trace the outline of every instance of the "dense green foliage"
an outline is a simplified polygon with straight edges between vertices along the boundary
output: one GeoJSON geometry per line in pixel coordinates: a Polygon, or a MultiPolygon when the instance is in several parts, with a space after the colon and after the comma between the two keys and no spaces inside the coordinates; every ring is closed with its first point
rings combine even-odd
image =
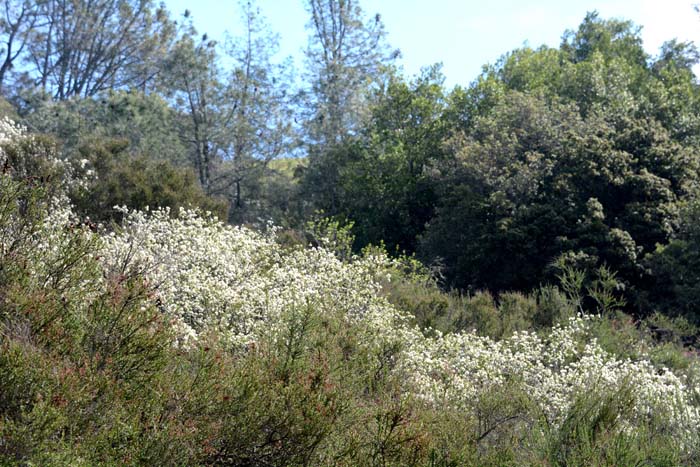
{"type": "MultiPolygon", "coordinates": [[[[673,411],[638,415],[637,411],[679,384],[668,366],[692,384],[699,376],[696,359],[671,342],[658,348],[644,330],[616,317],[597,321],[580,336],[582,329],[551,326],[576,313],[583,295],[601,292],[577,290],[575,277],[562,276],[562,288],[545,288],[530,296],[514,293],[500,296],[498,305],[488,293],[462,297],[442,293],[426,270],[414,260],[391,261],[374,250],[340,261],[326,250],[281,247],[253,232],[190,219],[184,222],[136,216],[116,235],[97,232],[75,221],[66,209],[65,194],[82,176],[56,163],[55,153],[20,152],[17,148],[33,146],[29,137],[4,145],[5,171],[0,178],[0,462],[4,465],[297,465],[445,466],[460,465],[695,465],[700,454],[694,432],[695,405],[685,406],[679,421],[673,411]],[[502,379],[493,363],[511,359],[507,345],[514,345],[535,358],[538,336],[521,331],[541,329],[546,340],[558,345],[596,348],[595,337],[609,350],[634,359],[634,364],[584,350],[578,363],[583,379],[570,381],[561,387],[584,384],[590,391],[576,391],[560,416],[524,386],[528,377],[518,365],[505,371],[509,380],[467,396],[459,391],[450,399],[413,378],[428,374],[438,384],[457,385],[439,374],[446,370],[471,380],[481,378],[480,370],[495,371],[489,378],[502,379]],[[235,346],[219,327],[201,327],[190,343],[179,344],[178,311],[201,302],[193,288],[219,277],[234,316],[245,322],[247,312],[262,324],[235,346]],[[247,307],[245,289],[251,286],[266,288],[267,308],[247,307]],[[232,270],[205,270],[212,251],[224,256],[232,270]],[[456,339],[465,356],[449,360],[451,339],[456,339]],[[179,257],[150,256],[163,248],[182,249],[179,257]],[[483,361],[463,375],[459,368],[477,355],[483,361]],[[590,365],[609,381],[585,377],[590,365]],[[432,354],[432,366],[418,360],[436,351],[430,345],[448,346],[432,354]],[[627,379],[647,374],[646,389],[627,379]],[[422,339],[418,333],[436,334],[438,329],[446,334],[422,339]],[[402,323],[412,315],[421,328],[402,323]],[[156,288],[151,274],[165,274],[156,288]],[[692,423],[690,432],[671,423],[692,423]],[[410,314],[393,312],[391,302],[410,314]],[[245,274],[227,283],[227,274],[245,274]],[[171,265],[161,273],[151,265],[171,265]],[[476,326],[480,337],[465,330],[476,326]],[[128,241],[140,232],[140,243],[128,241]],[[181,238],[178,228],[193,235],[181,238]],[[218,241],[221,234],[235,244],[218,241]],[[372,273],[384,284],[373,284],[372,273]],[[467,343],[478,349],[472,356],[467,343]],[[251,252],[261,256],[251,263],[251,252]]],[[[352,239],[337,223],[322,221],[311,228],[321,243],[346,256],[352,239]]],[[[210,308],[192,310],[203,318],[216,310],[216,289],[205,298],[210,308]]],[[[550,384],[544,368],[535,366],[539,383],[550,384]]],[[[246,333],[237,321],[226,325],[246,333]]],[[[615,308],[600,310],[613,317],[615,308]]]]}
{"type": "Polygon", "coordinates": [[[700,367],[698,360],[700,312],[700,84],[693,71],[700,54],[693,44],[670,41],[654,57],[645,52],[637,25],[588,13],[578,28],[564,33],[560,47],[521,48],[508,52],[467,86],[447,90],[438,64],[409,79],[398,71],[380,16],[366,16],[356,0],[305,0],[310,19],[306,71],[297,78],[289,60],[276,60],[278,43],[254,2],[241,2],[242,33],[222,46],[194,29],[189,11],[176,23],[165,9],[145,0],[9,1],[3,4],[0,121],[0,465],[488,466],[693,465],[700,464],[700,367]]]}
{"type": "Polygon", "coordinates": [[[697,202],[693,201],[684,207],[681,212],[679,233],[666,245],[659,245],[654,253],[647,260],[650,268],[655,272],[657,280],[654,288],[649,291],[651,302],[662,304],[664,313],[671,316],[679,315],[689,317],[697,322],[697,306],[699,295],[697,275],[700,267],[700,240],[698,229],[699,223],[697,202]]]}
{"type": "Polygon", "coordinates": [[[176,164],[182,164],[187,162],[188,155],[176,127],[176,114],[164,99],[156,94],[145,94],[136,90],[113,90],[98,99],[73,99],[62,101],[53,101],[47,98],[38,99],[32,102],[30,108],[24,110],[22,121],[32,132],[52,135],[61,142],[63,157],[75,157],[77,150],[88,142],[98,139],[123,139],[129,143],[125,150],[132,154],[147,154],[150,158],[169,161],[176,164]]]}
{"type": "Polygon", "coordinates": [[[647,301],[658,274],[646,261],[659,245],[666,245],[678,231],[678,212],[683,203],[695,197],[698,177],[697,115],[698,89],[690,68],[697,58],[693,46],[671,44],[656,62],[644,54],[637,31],[627,22],[605,21],[591,13],[576,32],[567,33],[560,49],[518,50],[505,56],[497,67],[486,72],[458,101],[468,106],[450,143],[453,157],[438,166],[440,187],[444,189],[434,217],[423,239],[425,257],[444,257],[451,282],[459,287],[527,290],[552,279],[550,264],[557,259],[588,272],[604,264],[616,270],[631,310],[644,314],[660,304],[647,301]]]}
{"type": "Polygon", "coordinates": [[[354,221],[354,232],[357,237],[357,248],[383,241],[390,250],[415,251],[417,238],[433,215],[436,199],[435,186],[427,171],[430,162],[442,159],[442,144],[448,133],[441,117],[445,107],[441,76],[438,68],[428,69],[413,82],[407,83],[395,75],[372,96],[373,105],[367,126],[358,138],[329,150],[319,162],[314,161],[305,175],[306,191],[317,206],[329,214],[346,216],[354,221]]]}
{"type": "Polygon", "coordinates": [[[86,188],[73,197],[76,211],[96,222],[103,222],[121,219],[121,214],[116,207],[128,206],[134,209],[146,209],[150,207],[167,206],[176,211],[182,208],[195,207],[205,211],[209,211],[223,219],[227,219],[227,202],[206,196],[197,182],[194,174],[190,169],[176,166],[167,160],[154,159],[145,154],[131,155],[127,153],[130,144],[124,140],[98,140],[85,144],[78,149],[78,153],[94,171],[94,176],[86,188]]]}
{"type": "MultiPolygon", "coordinates": [[[[391,250],[417,252],[426,263],[440,266],[448,286],[471,291],[530,291],[542,284],[555,282],[559,267],[566,265],[593,275],[603,265],[615,271],[629,311],[639,315],[674,307],[653,290],[668,280],[660,262],[651,260],[657,249],[681,234],[679,211],[696,197],[698,178],[699,89],[690,67],[698,61],[693,44],[666,43],[658,58],[649,57],[642,48],[638,29],[628,22],[602,19],[590,13],[578,29],[566,33],[560,48],[520,49],[505,55],[496,65],[488,68],[471,86],[444,93],[437,70],[431,70],[412,84],[393,79],[373,96],[372,113],[363,131],[344,144],[329,149],[320,174],[308,179],[311,185],[325,174],[333,181],[334,189],[321,189],[315,202],[328,213],[353,221],[358,247],[384,242],[391,250]]],[[[696,319],[686,305],[683,312],[696,319]]]]}

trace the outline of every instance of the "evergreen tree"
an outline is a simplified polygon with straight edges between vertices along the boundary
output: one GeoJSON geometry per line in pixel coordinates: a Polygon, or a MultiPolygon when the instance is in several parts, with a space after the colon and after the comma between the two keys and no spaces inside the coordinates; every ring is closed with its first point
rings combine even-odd
{"type": "Polygon", "coordinates": [[[227,195],[231,200],[231,220],[235,222],[248,222],[264,214],[253,207],[254,198],[261,195],[260,190],[263,176],[270,161],[291,152],[293,142],[293,117],[292,104],[293,92],[288,92],[292,85],[291,67],[289,61],[277,64],[272,61],[278,49],[278,37],[270,31],[258,7],[252,1],[241,3],[243,26],[243,35],[230,41],[227,52],[234,65],[224,94],[232,111],[225,122],[227,138],[222,149],[224,179],[226,183],[219,189],[228,191],[227,195]]]}
{"type": "Polygon", "coordinates": [[[378,14],[371,18],[366,18],[356,0],[307,0],[307,7],[310,17],[308,28],[311,33],[306,54],[307,58],[309,88],[302,95],[305,112],[305,136],[309,157],[309,165],[304,174],[304,194],[314,207],[325,207],[332,213],[337,212],[341,201],[338,186],[340,182],[339,168],[336,159],[338,148],[334,147],[356,135],[369,115],[368,97],[371,89],[384,81],[388,76],[388,65],[399,56],[398,50],[391,52],[385,41],[384,26],[378,14]]]}
{"type": "Polygon", "coordinates": [[[29,33],[27,53],[24,59],[26,70],[23,83],[38,85],[41,90],[60,100],[68,99],[74,96],[92,97],[106,90],[135,87],[144,90],[151,89],[162,66],[162,61],[171,45],[176,30],[165,8],[154,6],[152,0],[45,0],[37,3],[36,22],[29,33]]]}

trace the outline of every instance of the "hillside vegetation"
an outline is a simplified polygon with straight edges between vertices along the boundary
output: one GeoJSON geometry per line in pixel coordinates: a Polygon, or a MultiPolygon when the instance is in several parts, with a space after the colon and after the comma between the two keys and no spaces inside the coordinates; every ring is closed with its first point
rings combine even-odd
{"type": "Polygon", "coordinates": [[[322,466],[700,466],[700,85],[693,71],[700,61],[696,45],[670,40],[653,56],[643,48],[638,25],[591,12],[554,47],[524,47],[505,53],[470,83],[447,90],[439,64],[426,67],[416,76],[404,77],[379,15],[365,15],[356,0],[307,0],[309,39],[302,73],[277,55],[278,39],[253,1],[240,2],[241,30],[223,44],[195,30],[190,11],[175,20],[165,6],[149,0],[9,0],[0,5],[0,359],[0,465],[37,466],[149,465],[322,466]]]}
{"type": "MultiPolygon", "coordinates": [[[[67,203],[68,192],[85,189],[85,173],[60,161],[39,140],[6,121],[3,127],[2,175],[0,179],[1,298],[0,331],[0,459],[2,463],[40,465],[211,465],[633,465],[644,461],[659,465],[694,465],[700,455],[698,373],[697,360],[672,343],[658,346],[611,307],[600,307],[601,315],[581,315],[582,292],[563,279],[566,288],[546,287],[534,295],[509,294],[497,306],[488,294],[460,297],[441,292],[426,271],[411,258],[392,259],[376,248],[349,255],[328,224],[316,247],[284,246],[277,242],[278,229],[263,233],[224,224],[200,211],[124,211],[124,222],[113,231],[78,220],[67,203]]],[[[603,304],[604,288],[589,291],[603,304]]]]}

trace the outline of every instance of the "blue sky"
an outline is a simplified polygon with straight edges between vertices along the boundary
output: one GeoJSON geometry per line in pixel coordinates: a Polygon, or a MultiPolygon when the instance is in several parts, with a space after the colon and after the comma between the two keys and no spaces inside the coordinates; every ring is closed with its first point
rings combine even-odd
{"type": "MultiPolygon", "coordinates": [[[[644,45],[648,53],[655,55],[663,41],[675,38],[700,44],[700,16],[692,8],[699,0],[609,0],[605,1],[549,0],[526,1],[510,0],[361,0],[360,4],[367,15],[379,12],[385,24],[390,45],[402,51],[401,63],[406,74],[413,75],[423,66],[442,61],[447,86],[469,84],[480,72],[482,65],[495,62],[502,54],[526,43],[534,48],[541,45],[558,46],[565,29],[575,29],[588,11],[597,10],[602,16],[628,19],[641,26],[644,45]]],[[[257,0],[272,30],[280,35],[281,49],[280,56],[293,56],[298,67],[303,66],[303,51],[308,41],[307,18],[303,0],[257,0]]],[[[166,0],[166,4],[176,17],[187,8],[191,11],[197,29],[216,39],[223,39],[225,30],[234,36],[241,32],[238,3],[234,0],[166,0]]]]}

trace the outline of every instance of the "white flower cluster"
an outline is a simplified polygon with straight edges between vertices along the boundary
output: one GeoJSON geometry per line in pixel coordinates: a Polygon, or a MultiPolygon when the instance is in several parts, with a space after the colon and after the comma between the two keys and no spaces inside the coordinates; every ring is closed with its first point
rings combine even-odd
{"type": "MultiPolygon", "coordinates": [[[[26,129],[13,121],[7,117],[3,117],[5,118],[0,119],[0,145],[10,142],[18,140],[26,135],[26,129]]],[[[1,150],[0,152],[0,158],[3,157],[1,150]]],[[[4,162],[1,158],[0,162],[4,162]]]]}
{"type": "Polygon", "coordinates": [[[610,394],[625,388],[632,392],[632,418],[624,421],[630,426],[660,413],[671,431],[688,446],[699,442],[696,428],[700,422],[700,410],[693,402],[693,389],[686,386],[684,379],[668,370],[655,368],[649,361],[620,360],[609,354],[588,334],[591,320],[601,318],[580,316],[571,319],[566,326],[556,326],[545,339],[532,332],[521,332],[499,342],[470,333],[450,334],[433,339],[429,338],[414,341],[402,362],[405,372],[413,378],[412,384],[423,397],[436,404],[447,404],[468,409],[481,397],[513,381],[537,402],[542,414],[552,426],[557,426],[563,421],[578,396],[610,394]]]}
{"type": "Polygon", "coordinates": [[[5,116],[0,121],[0,170],[17,178],[30,176],[45,175],[36,173],[31,169],[41,156],[40,164],[54,172],[52,175],[60,174],[59,183],[62,193],[57,194],[55,202],[67,204],[66,192],[70,190],[86,188],[89,182],[97,178],[95,171],[89,167],[89,161],[85,159],[75,162],[63,159],[53,150],[47,152],[45,148],[34,135],[27,133],[26,128],[14,122],[5,116]],[[22,141],[27,144],[23,151],[26,159],[15,161],[12,167],[7,167],[7,153],[2,146],[7,144],[18,143],[22,141]]]}
{"type": "MultiPolygon", "coordinates": [[[[34,282],[33,286],[39,288],[46,287],[50,281],[53,287],[62,288],[66,294],[70,292],[88,298],[101,284],[94,284],[94,276],[87,275],[84,279],[56,272],[64,269],[65,261],[75,260],[80,255],[89,255],[89,245],[82,250],[77,249],[79,244],[86,245],[99,239],[88,230],[78,227],[78,221],[73,212],[66,191],[56,190],[46,199],[40,201],[44,203],[44,216],[40,217],[35,225],[25,220],[22,210],[6,210],[6,217],[0,230],[0,253],[4,255],[21,243],[22,252],[28,260],[28,279],[34,282]],[[65,289],[66,283],[71,283],[71,290],[65,289]]],[[[41,161],[55,168],[66,168],[65,163],[53,155],[37,150],[32,152],[33,137],[27,133],[25,128],[16,124],[8,118],[0,119],[0,184],[14,183],[14,179],[29,176],[25,167],[6,167],[7,155],[1,145],[16,143],[24,140],[30,143],[27,154],[30,158],[38,154],[43,154],[41,161]]],[[[62,182],[63,188],[78,181],[67,176],[62,182]]],[[[19,205],[20,201],[11,197],[6,200],[19,205]]]]}
{"type": "Polygon", "coordinates": [[[366,317],[381,321],[387,317],[377,286],[372,279],[373,266],[371,260],[359,260],[349,265],[342,262],[329,251],[318,249],[283,252],[273,239],[244,228],[227,226],[215,220],[199,216],[196,212],[182,209],[177,217],[172,217],[168,209],[149,212],[128,212],[121,231],[106,237],[103,257],[108,268],[119,268],[126,258],[135,266],[142,269],[157,291],[161,305],[175,321],[185,341],[196,339],[198,334],[216,329],[234,344],[246,344],[255,339],[263,329],[268,330],[279,322],[275,319],[285,310],[308,306],[341,311],[350,317],[366,317]]]}
{"type": "Polygon", "coordinates": [[[392,261],[377,254],[343,262],[325,249],[282,250],[271,238],[243,228],[227,226],[184,210],[174,219],[166,209],[150,213],[128,212],[122,231],[107,237],[104,255],[107,267],[116,267],[128,257],[142,268],[156,287],[163,307],[176,321],[186,340],[197,339],[198,334],[214,329],[223,332],[234,344],[245,344],[276,327],[284,310],[312,305],[322,312],[343,312],[347,318],[363,324],[365,344],[379,348],[398,343],[401,350],[394,360],[395,370],[405,376],[406,388],[436,405],[446,404],[470,410],[480,397],[507,383],[516,383],[537,402],[543,415],[555,427],[563,420],[576,398],[583,394],[604,394],[629,386],[634,398],[633,414],[627,422],[631,426],[652,414],[664,414],[669,428],[687,443],[695,443],[700,416],[692,394],[682,378],[669,371],[655,368],[647,361],[622,361],[606,353],[589,333],[591,317],[575,317],[567,325],[555,327],[545,338],[529,332],[521,332],[499,342],[470,332],[426,337],[379,294],[379,279],[392,261]]]}

